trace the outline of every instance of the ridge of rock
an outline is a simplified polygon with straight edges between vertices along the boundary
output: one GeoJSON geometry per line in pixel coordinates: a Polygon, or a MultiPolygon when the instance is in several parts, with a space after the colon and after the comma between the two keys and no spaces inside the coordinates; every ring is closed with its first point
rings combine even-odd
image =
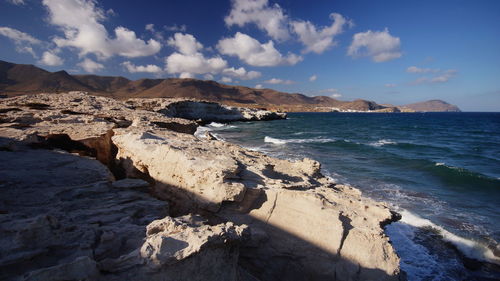
{"type": "MultiPolygon", "coordinates": [[[[137,100],[122,102],[107,98],[90,96],[80,91],[62,94],[46,94],[0,99],[0,186],[2,193],[0,204],[0,279],[11,280],[401,280],[405,278],[399,267],[399,260],[381,226],[396,219],[386,204],[363,197],[360,191],[352,187],[337,184],[321,174],[320,163],[310,159],[295,161],[281,160],[228,143],[209,139],[200,139],[192,135],[198,124],[194,121],[166,116],[173,111],[168,105],[179,102],[170,100],[137,100]]],[[[223,107],[188,101],[188,108],[207,107],[205,123],[223,107]]]]}

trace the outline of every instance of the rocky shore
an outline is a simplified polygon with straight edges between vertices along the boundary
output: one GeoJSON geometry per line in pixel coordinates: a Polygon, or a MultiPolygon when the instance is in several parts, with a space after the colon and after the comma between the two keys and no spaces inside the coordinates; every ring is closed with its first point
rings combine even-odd
{"type": "Polygon", "coordinates": [[[384,204],[365,198],[356,188],[337,184],[321,174],[320,163],[310,159],[293,162],[273,158],[229,143],[211,139],[199,139],[193,135],[199,123],[217,121],[284,119],[284,115],[265,111],[226,107],[213,103],[166,99],[131,99],[123,102],[108,98],[91,96],[80,91],[61,94],[43,94],[0,99],[0,254],[0,280],[337,280],[405,280],[404,273],[400,272],[399,259],[383,230],[383,226],[400,218],[384,204]]]}

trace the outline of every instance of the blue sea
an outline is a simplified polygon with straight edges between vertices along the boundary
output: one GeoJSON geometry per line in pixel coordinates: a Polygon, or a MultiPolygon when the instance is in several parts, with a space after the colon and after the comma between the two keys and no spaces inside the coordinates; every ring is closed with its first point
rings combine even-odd
{"type": "Polygon", "coordinates": [[[286,120],[262,122],[242,122],[227,124],[212,123],[205,128],[221,139],[280,158],[293,159],[307,157],[320,161],[323,173],[339,183],[346,183],[357,187],[368,197],[389,203],[391,207],[402,215],[401,221],[386,226],[386,230],[401,260],[401,267],[407,274],[409,280],[500,280],[500,137],[500,113],[398,113],[378,114],[356,113],[291,113],[286,120]]]}

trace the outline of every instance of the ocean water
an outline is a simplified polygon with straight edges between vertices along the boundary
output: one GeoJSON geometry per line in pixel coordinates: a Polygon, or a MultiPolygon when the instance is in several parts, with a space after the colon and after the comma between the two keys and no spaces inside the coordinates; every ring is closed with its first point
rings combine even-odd
{"type": "Polygon", "coordinates": [[[500,167],[500,113],[419,113],[403,114],[329,113],[291,113],[288,119],[264,122],[240,122],[227,125],[212,123],[201,130],[209,130],[219,138],[277,157],[289,159],[312,158],[322,163],[323,173],[340,183],[346,183],[361,189],[365,196],[387,202],[402,215],[401,221],[388,225],[386,231],[401,259],[401,267],[408,275],[408,280],[500,280],[500,167]]]}

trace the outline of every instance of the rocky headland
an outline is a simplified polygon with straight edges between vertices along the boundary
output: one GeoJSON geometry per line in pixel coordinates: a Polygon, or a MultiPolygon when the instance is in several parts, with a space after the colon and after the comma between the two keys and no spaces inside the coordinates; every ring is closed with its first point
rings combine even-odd
{"type": "Polygon", "coordinates": [[[201,139],[193,135],[200,122],[240,120],[264,120],[284,117],[264,111],[225,107],[211,103],[166,99],[133,99],[122,101],[75,92],[54,94],[42,94],[0,99],[0,254],[0,280],[323,280],[405,280],[399,266],[399,259],[382,227],[400,218],[384,204],[364,197],[358,189],[338,184],[321,174],[320,163],[310,159],[293,162],[274,158],[211,138],[201,139]]]}
{"type": "Polygon", "coordinates": [[[399,106],[387,104],[378,104],[373,101],[358,99],[351,101],[343,101],[327,96],[310,96],[298,93],[290,93],[282,92],[271,89],[260,89],[234,85],[227,85],[209,80],[171,78],[161,79],[141,79],[132,81],[124,77],[89,75],[72,75],[63,70],[55,72],[50,72],[32,65],[18,64],[7,62],[0,60],[0,94],[10,96],[51,92],[84,91],[101,96],[111,97],[122,100],[133,98],[176,98],[202,100],[224,104],[230,106],[244,108],[262,108],[273,111],[288,112],[358,112],[381,113],[409,112],[444,111],[460,111],[457,107],[442,101],[429,101],[421,103],[399,106]]]}

